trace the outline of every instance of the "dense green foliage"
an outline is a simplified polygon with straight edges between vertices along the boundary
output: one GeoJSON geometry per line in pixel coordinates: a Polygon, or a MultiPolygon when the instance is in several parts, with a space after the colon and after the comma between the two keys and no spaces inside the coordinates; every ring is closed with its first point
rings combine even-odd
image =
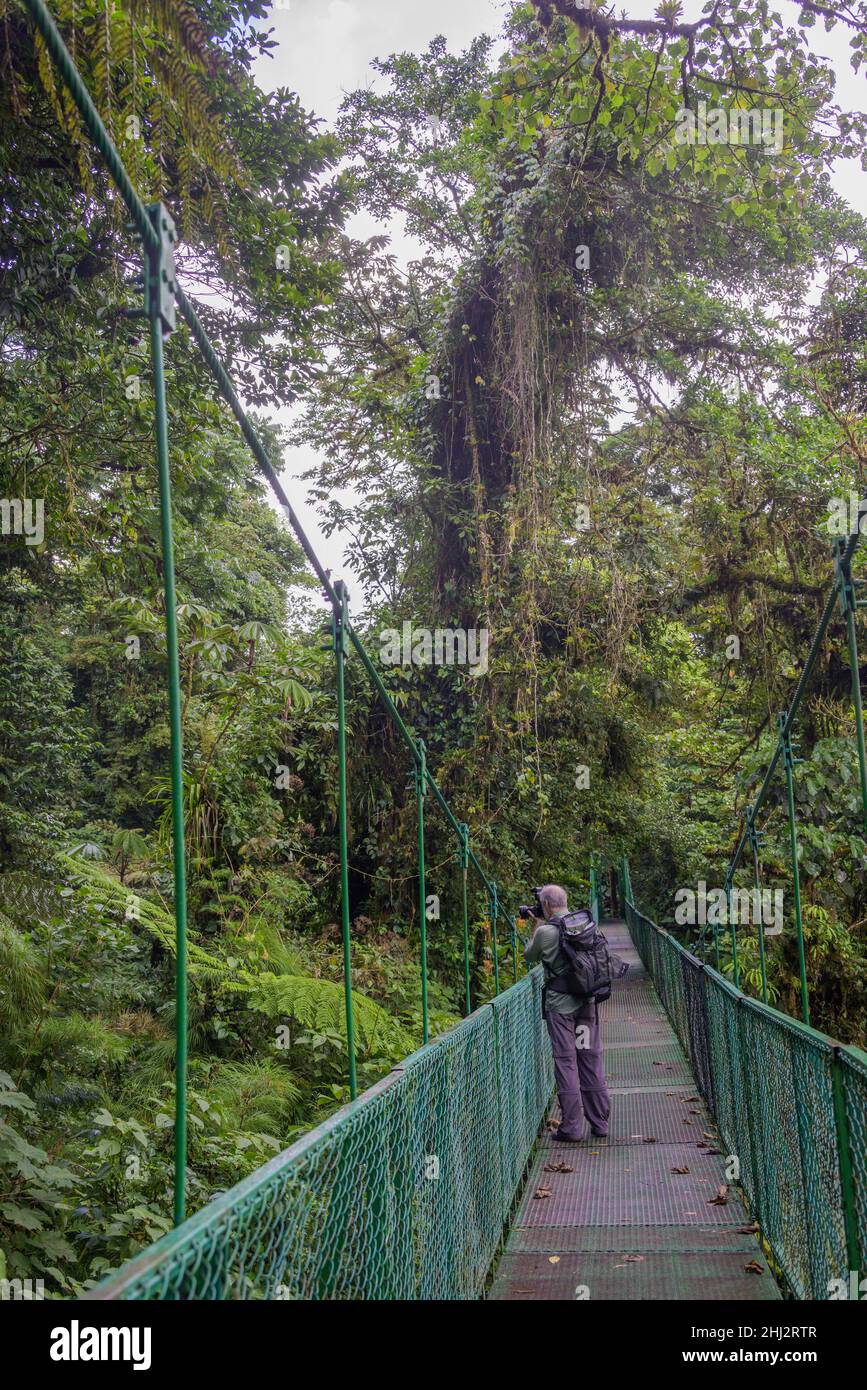
{"type": "MultiPolygon", "coordinates": [[[[501,63],[484,37],[457,57],[437,39],[426,53],[382,60],[377,87],[347,97],[336,133],[324,134],[287,91],[266,95],[250,78],[252,61],[268,47],[265,3],[62,0],[53,10],[143,195],[170,205],[182,230],[181,272],[278,460],[282,439],[266,413],[297,397],[307,406],[297,428],[323,460],[311,484],[330,528],[345,530],[363,591],[352,596],[375,655],[383,632],[409,623],[489,632],[489,667],[382,667],[394,699],[511,905],[542,879],[585,893],[590,851],[606,863],[627,852],[641,906],[670,922],[675,887],[720,882],[831,581],[828,500],[863,489],[867,227],[830,188],[831,159],[861,151],[864,119],[836,110],[827,66],[808,41],[817,6],[781,21],[763,0],[715,4],[695,27],[667,5],[646,25],[563,4],[514,5],[501,63]],[[748,109],[757,97],[785,116],[782,148],[676,144],[677,110],[701,100],[748,109]],[[404,222],[425,253],[404,269],[381,238],[353,242],[343,220],[352,206],[404,222]]],[[[118,205],[17,4],[5,0],[0,293],[3,411],[0,494],[44,500],[44,539],[0,538],[0,1275],[44,1277],[57,1294],[74,1292],[167,1229],[171,1210],[174,943],[162,572],[147,343],[137,318],[139,253],[118,205]]],[[[250,1171],[346,1098],[336,825],[335,704],[326,612],[184,330],[167,341],[185,751],[184,782],[190,889],[190,1210],[250,1171]]],[[[371,1082],[420,1041],[414,805],[404,750],[355,661],[348,664],[351,894],[360,1081],[371,1082]]],[[[847,656],[836,624],[804,710],[797,784],[813,1021],[860,1042],[867,1027],[867,882],[847,656]]],[[[430,808],[427,883],[442,912],[430,925],[432,1024],[446,1028],[463,1004],[456,844],[430,808]]],[[[788,898],[785,931],[771,946],[771,996],[795,1012],[797,971],[788,898]]],[[[484,902],[472,896],[473,999],[491,994],[493,960],[484,902]]],[[[766,884],[788,886],[787,839],[778,810],[763,850],[766,884]]],[[[857,5],[847,26],[856,66],[864,56],[867,22],[857,5]]],[[[749,988],[757,988],[756,936],[745,932],[740,949],[749,988]]]]}

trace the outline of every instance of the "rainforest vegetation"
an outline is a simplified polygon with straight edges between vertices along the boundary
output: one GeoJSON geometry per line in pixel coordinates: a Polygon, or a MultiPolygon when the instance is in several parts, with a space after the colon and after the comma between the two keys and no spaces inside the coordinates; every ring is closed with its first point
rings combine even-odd
{"type": "MultiPolygon", "coordinates": [[[[273,45],[263,0],[53,0],[51,9],[142,197],[167,203],[179,227],[179,272],[279,467],[286,439],[273,413],[294,402],[294,433],[320,460],[306,483],[354,568],[352,612],[376,655],[383,630],[419,626],[488,631],[488,668],[382,665],[382,677],[509,905],[551,879],[586,895],[591,850],[602,865],[628,854],[637,902],[669,924],[677,886],[720,885],[816,626],[833,573],[828,507],[867,483],[867,223],[833,190],[831,163],[864,158],[865,117],[839,108],[822,37],[843,30],[857,71],[867,60],[867,6],[713,0],[690,23],[666,0],[651,21],[556,0],[511,5],[502,42],[381,56],[371,86],[347,96],[333,130],[304,110],[293,92],[257,86],[252,68],[273,45]],[[781,145],[677,141],[680,110],[782,112],[781,145]],[[376,217],[384,234],[360,241],[347,230],[354,211],[376,217]],[[423,250],[405,265],[387,235],[400,224],[423,250]]],[[[0,536],[0,1272],[44,1279],[53,1296],[75,1294],[171,1227],[174,938],[164,593],[147,330],[139,317],[141,250],[111,183],[18,0],[1,0],[0,494],[44,502],[44,534],[0,536]]],[[[182,326],[166,340],[181,666],[190,928],[190,1211],[231,1186],[347,1099],[340,937],[335,694],[329,608],[182,326]]],[[[421,1042],[415,806],[407,757],[356,661],[348,662],[351,910],[360,1084],[370,1084],[421,1042]]],[[[802,710],[796,783],[808,973],[814,1026],[862,1046],[867,1038],[867,865],[846,642],[836,619],[802,710]]],[[[445,1030],[464,1010],[457,846],[433,809],[427,826],[428,889],[442,905],[429,930],[432,1028],[445,1030]]],[[[790,894],[784,932],[768,946],[771,1002],[799,1011],[790,894]]],[[[765,885],[789,887],[789,851],[780,778],[761,853],[765,885]]],[[[472,899],[473,1002],[493,993],[492,941],[481,895],[472,899]]],[[[756,935],[741,938],[742,984],[758,990],[756,935]]]]}

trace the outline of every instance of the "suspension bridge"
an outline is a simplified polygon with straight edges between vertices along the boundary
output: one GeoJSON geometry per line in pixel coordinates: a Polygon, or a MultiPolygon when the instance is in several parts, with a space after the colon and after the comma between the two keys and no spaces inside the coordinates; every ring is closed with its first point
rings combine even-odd
{"type": "MultiPolygon", "coordinates": [[[[644,915],[635,903],[626,859],[617,864],[617,898],[622,917],[607,924],[613,946],[632,957],[631,974],[604,1008],[603,1029],[614,1126],[608,1139],[566,1146],[550,1140],[554,1077],[540,1005],[542,972],[521,973],[517,925],[428,766],[424,744],[407,728],[349,616],[347,591],[323,570],[233,385],[176,275],[174,223],[164,205],[144,205],[43,0],[23,2],[122,198],[142,242],[155,409],[165,601],[176,935],[175,1229],[92,1291],[93,1299],[471,1299],[582,1298],[825,1299],[837,1281],[848,1288],[867,1254],[867,1055],[811,1028],[799,885],[792,729],[822,642],[839,605],[846,623],[863,813],[867,825],[867,780],[855,621],[858,602],[851,566],[859,535],[837,541],[833,584],[790,705],[779,717],[777,748],[746,818],[725,882],[729,903],[743,850],[750,846],[756,888],[761,882],[759,818],[780,762],[785,773],[802,1017],[794,1020],[769,1006],[764,927],[758,924],[762,999],[741,990],[734,916],[728,948],[717,925],[701,933],[692,951],[644,915]],[[350,1104],[192,1217],[186,1214],[187,944],[182,735],[173,554],[170,460],[163,344],[179,313],[296,536],[331,606],[338,735],[341,913],[350,1104]],[[355,655],[407,748],[416,798],[423,1046],[371,1089],[357,1095],[348,881],[345,663],[355,655]],[[463,989],[467,1015],[450,1033],[429,1038],[424,817],[431,802],[455,837],[462,880],[463,989]],[[471,1013],[468,878],[471,871],[488,900],[495,993],[491,1001],[471,1013]],[[723,973],[721,953],[730,949],[732,980],[723,973]]],[[[597,878],[591,869],[591,902],[598,916],[597,878]]]]}

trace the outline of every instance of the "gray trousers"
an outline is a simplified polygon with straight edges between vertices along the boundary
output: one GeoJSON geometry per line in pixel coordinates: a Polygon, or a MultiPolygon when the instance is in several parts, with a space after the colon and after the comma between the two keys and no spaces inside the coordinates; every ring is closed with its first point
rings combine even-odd
{"type": "Polygon", "coordinates": [[[607,1134],[610,1109],[610,1100],[605,1078],[600,1028],[596,1021],[596,1005],[591,1003],[570,1014],[547,1013],[546,1021],[552,1048],[556,1085],[561,1112],[560,1130],[566,1137],[582,1139],[585,1115],[593,1130],[607,1134]]]}

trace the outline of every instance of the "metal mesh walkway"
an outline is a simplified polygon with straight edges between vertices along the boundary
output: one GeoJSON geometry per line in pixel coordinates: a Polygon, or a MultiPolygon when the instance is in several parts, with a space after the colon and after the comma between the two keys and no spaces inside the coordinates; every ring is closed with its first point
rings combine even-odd
{"type": "Polygon", "coordinates": [[[754,1235],[747,1230],[752,1223],[736,1188],[727,1184],[715,1126],[693,1080],[692,1070],[622,920],[608,922],[604,928],[612,949],[631,963],[630,975],[600,1012],[612,1106],[610,1135],[575,1145],[559,1144],[547,1135],[541,1143],[488,1297],[497,1300],[546,1299],[773,1300],[782,1297],[754,1235]]]}

